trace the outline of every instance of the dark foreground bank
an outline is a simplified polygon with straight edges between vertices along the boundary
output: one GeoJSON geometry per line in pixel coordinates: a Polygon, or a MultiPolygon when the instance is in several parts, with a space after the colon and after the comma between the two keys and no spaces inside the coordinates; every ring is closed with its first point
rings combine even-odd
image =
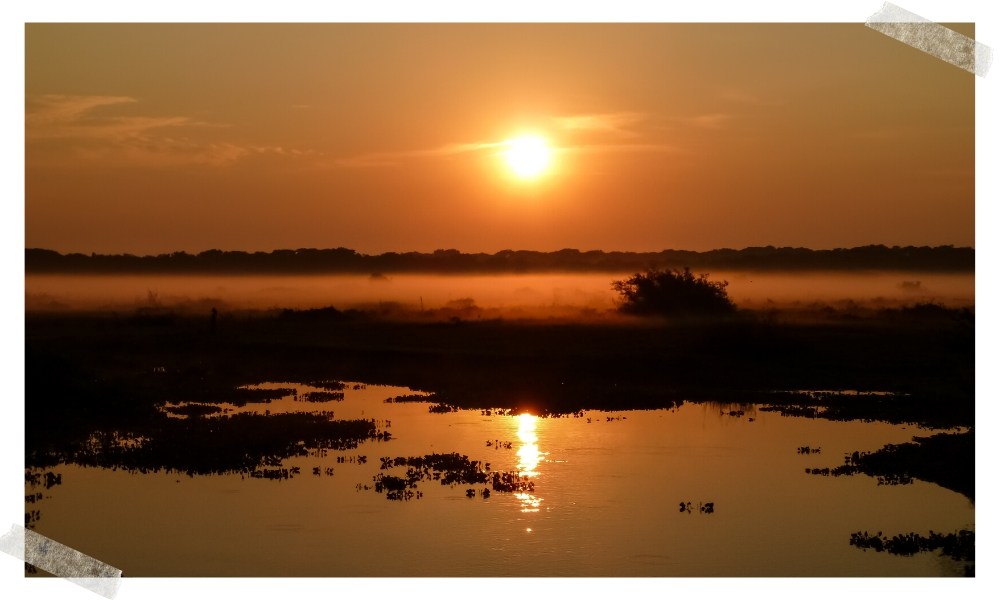
{"type": "MultiPolygon", "coordinates": [[[[331,309],[196,317],[168,313],[41,315],[26,316],[26,438],[29,464],[57,463],[96,431],[139,431],[150,427],[169,428],[157,407],[169,401],[220,402],[249,392],[236,387],[268,381],[362,381],[403,386],[434,393],[439,407],[500,408],[544,413],[569,413],[584,409],[614,410],[669,407],[683,401],[764,402],[785,411],[824,418],[881,420],[941,427],[971,427],[974,422],[974,318],[969,310],[897,310],[797,324],[748,312],[717,320],[624,320],[596,323],[477,321],[405,322],[331,309]]],[[[380,434],[375,428],[349,427],[337,430],[337,444],[380,434]]],[[[953,444],[955,458],[970,466],[964,479],[972,478],[972,444],[953,444]]],[[[974,485],[969,481],[941,483],[969,495],[974,485]]],[[[265,452],[280,456],[283,443],[272,439],[265,452]]],[[[169,439],[190,440],[190,432],[160,433],[169,439]]],[[[241,440],[259,427],[247,420],[249,432],[230,432],[241,440]]],[[[312,431],[323,425],[300,423],[312,431]]],[[[158,457],[157,467],[171,462],[158,457]]]]}

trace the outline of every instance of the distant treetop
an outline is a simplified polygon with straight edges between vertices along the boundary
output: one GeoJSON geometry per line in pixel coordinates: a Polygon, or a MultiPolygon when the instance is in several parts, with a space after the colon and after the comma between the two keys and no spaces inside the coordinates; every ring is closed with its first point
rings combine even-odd
{"type": "Polygon", "coordinates": [[[347,248],[279,250],[263,252],[209,250],[196,254],[177,252],[153,256],[80,254],[61,254],[51,250],[31,248],[25,250],[25,273],[266,273],[305,274],[330,273],[481,273],[582,272],[616,273],[689,267],[695,270],[784,271],[867,270],[975,272],[975,252],[973,248],[948,246],[926,247],[872,245],[847,249],[815,250],[804,248],[752,247],[739,250],[726,248],[702,252],[675,250],[655,252],[582,251],[569,248],[553,252],[503,250],[494,254],[461,252],[454,249],[443,249],[428,253],[413,252],[366,255],[347,248]]]}

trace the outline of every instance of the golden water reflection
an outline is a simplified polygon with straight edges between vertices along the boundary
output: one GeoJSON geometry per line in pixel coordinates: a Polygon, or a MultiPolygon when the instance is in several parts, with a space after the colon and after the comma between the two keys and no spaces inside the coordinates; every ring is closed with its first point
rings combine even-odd
{"type": "MultiPolygon", "coordinates": [[[[527,413],[517,416],[518,426],[517,434],[520,444],[516,454],[519,460],[517,467],[520,475],[524,477],[535,478],[539,477],[538,466],[547,454],[539,450],[536,429],[538,417],[527,413]]],[[[529,492],[518,492],[514,495],[520,501],[522,512],[538,512],[543,499],[529,492]]]]}

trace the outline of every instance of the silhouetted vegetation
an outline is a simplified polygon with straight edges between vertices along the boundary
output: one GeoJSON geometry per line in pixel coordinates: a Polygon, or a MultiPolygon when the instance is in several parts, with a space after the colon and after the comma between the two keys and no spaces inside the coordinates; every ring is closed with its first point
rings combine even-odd
{"type": "Polygon", "coordinates": [[[875,477],[880,485],[904,485],[912,483],[914,479],[932,482],[965,495],[970,499],[974,499],[975,487],[975,448],[974,431],[958,434],[943,433],[928,437],[915,437],[911,443],[889,444],[874,452],[854,452],[845,457],[844,464],[834,468],[806,469],[808,473],[833,476],[852,475],[860,473],[875,477]]]}
{"type": "Polygon", "coordinates": [[[882,309],[882,316],[896,320],[913,320],[946,319],[958,322],[963,322],[974,325],[975,316],[971,307],[959,308],[950,308],[937,303],[927,302],[896,308],[882,309]]]}
{"type": "Polygon", "coordinates": [[[710,514],[714,514],[715,510],[714,502],[699,502],[696,504],[689,501],[687,502],[681,501],[679,504],[679,512],[691,514],[693,513],[710,514]]]}
{"type": "Polygon", "coordinates": [[[974,420],[974,405],[955,401],[954,395],[957,390],[934,386],[910,393],[898,393],[882,391],[814,391],[774,392],[766,394],[755,393],[747,395],[766,405],[759,409],[765,412],[776,412],[784,416],[790,416],[844,421],[857,420],[920,424],[924,426],[945,428],[960,424],[972,424],[974,420]]]}
{"type": "Polygon", "coordinates": [[[707,273],[695,276],[687,266],[682,270],[677,269],[665,271],[652,269],[612,283],[612,288],[622,296],[622,302],[619,309],[627,314],[672,316],[693,315],[720,315],[735,312],[735,305],[730,299],[725,289],[729,284],[724,281],[719,282],[709,280],[707,273]]]}
{"type": "Polygon", "coordinates": [[[346,319],[351,315],[341,311],[331,306],[327,307],[306,309],[285,309],[280,313],[279,317],[284,319],[308,321],[315,320],[322,320],[326,321],[346,319]]]}
{"type": "Polygon", "coordinates": [[[293,456],[306,456],[309,449],[353,449],[362,440],[385,437],[385,432],[377,431],[373,422],[365,420],[335,421],[325,416],[299,413],[268,415],[242,414],[219,418],[184,420],[163,418],[144,423],[137,423],[127,435],[117,431],[98,431],[93,433],[86,442],[52,457],[64,462],[153,473],[161,469],[196,474],[252,471],[264,466],[278,466],[283,459],[293,456]]]}
{"type": "MultiPolygon", "coordinates": [[[[432,454],[414,457],[381,457],[380,471],[406,467],[405,473],[400,476],[380,472],[373,476],[373,485],[359,484],[358,490],[373,490],[378,493],[384,493],[389,500],[405,500],[418,499],[423,495],[416,489],[420,481],[434,481],[454,487],[459,484],[489,484],[494,492],[526,492],[534,490],[534,483],[527,477],[514,472],[491,472],[489,463],[470,460],[468,456],[455,453],[447,454],[432,454]]],[[[485,499],[490,497],[490,490],[485,488],[478,493],[485,499]]],[[[474,488],[466,489],[466,495],[471,498],[478,494],[474,488]]]]}
{"type": "Polygon", "coordinates": [[[315,381],[307,383],[309,386],[331,391],[341,391],[346,389],[346,384],[340,381],[326,380],[321,381],[315,381]]]}
{"type": "Polygon", "coordinates": [[[223,411],[220,407],[208,404],[191,403],[189,404],[167,408],[167,411],[172,414],[189,417],[200,417],[220,413],[223,411]]]}
{"type": "Polygon", "coordinates": [[[825,250],[770,246],[705,251],[665,250],[658,252],[612,252],[565,249],[553,252],[503,250],[494,254],[464,253],[451,249],[425,253],[413,252],[366,255],[347,248],[282,250],[255,252],[208,250],[195,255],[181,251],[153,256],[63,254],[50,250],[34,248],[26,249],[25,268],[27,273],[321,273],[350,273],[367,275],[376,280],[385,277],[383,273],[513,273],[562,271],[615,272],[633,272],[649,268],[668,269],[686,265],[698,269],[731,270],[839,270],[948,271],[973,272],[975,267],[974,249],[948,246],[926,247],[870,245],[862,247],[825,250]]]}
{"type": "Polygon", "coordinates": [[[397,403],[420,402],[432,402],[436,400],[436,398],[433,394],[429,395],[425,394],[408,394],[404,395],[399,395],[394,397],[388,398],[383,401],[385,403],[397,403]]]}
{"type": "MultiPolygon", "coordinates": [[[[926,536],[915,533],[898,534],[890,538],[880,531],[871,535],[868,531],[851,533],[849,544],[864,550],[872,550],[896,555],[911,556],[917,553],[940,550],[942,555],[947,556],[957,561],[973,563],[975,558],[975,531],[962,530],[952,533],[944,534],[932,531],[926,536]]],[[[969,564],[964,566],[966,576],[974,576],[974,564],[969,564]]]]}
{"type": "Polygon", "coordinates": [[[344,392],[340,391],[314,391],[305,393],[301,397],[302,400],[308,402],[318,402],[341,401],[344,399],[344,392]]]}

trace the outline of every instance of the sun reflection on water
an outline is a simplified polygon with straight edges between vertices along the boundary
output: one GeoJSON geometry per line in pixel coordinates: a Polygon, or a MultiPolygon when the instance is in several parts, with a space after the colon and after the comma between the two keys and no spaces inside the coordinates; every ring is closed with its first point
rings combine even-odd
{"type": "Polygon", "coordinates": [[[542,456],[537,444],[538,438],[536,432],[537,417],[526,413],[518,416],[518,428],[517,435],[521,443],[517,451],[519,460],[517,467],[521,475],[532,477],[538,476],[537,468],[542,456]]]}
{"type": "Polygon", "coordinates": [[[541,497],[525,492],[518,492],[514,494],[521,504],[521,512],[539,512],[541,504],[543,499],[541,497]]]}
{"type": "MultiPolygon", "coordinates": [[[[516,453],[519,460],[517,468],[521,476],[535,478],[539,476],[538,467],[539,463],[543,461],[546,454],[539,450],[536,429],[538,417],[526,413],[518,416],[518,425],[517,436],[521,443],[516,453]]],[[[538,512],[543,498],[527,492],[519,492],[514,495],[520,501],[522,512],[538,512]]]]}

